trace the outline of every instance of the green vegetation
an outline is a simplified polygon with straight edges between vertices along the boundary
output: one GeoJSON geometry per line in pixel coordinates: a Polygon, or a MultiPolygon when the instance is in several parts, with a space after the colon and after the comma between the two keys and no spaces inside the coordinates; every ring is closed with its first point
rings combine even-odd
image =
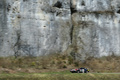
{"type": "Polygon", "coordinates": [[[98,58],[90,57],[88,58],[84,61],[78,61],[74,59],[74,56],[57,54],[53,54],[51,55],[44,56],[38,57],[17,57],[19,58],[12,57],[0,58],[0,80],[120,80],[120,73],[119,75],[120,69],[120,57],[118,56],[111,55],[111,56],[104,57],[98,58]],[[79,74],[75,73],[73,74],[68,71],[73,68],[78,68],[80,67],[85,67],[89,69],[90,71],[90,73],[86,74],[79,74]],[[106,74],[103,72],[107,72],[106,74]],[[119,73],[116,73],[117,72],[119,73]],[[103,73],[105,74],[102,74],[103,73]]]}
{"type": "Polygon", "coordinates": [[[84,61],[79,61],[75,60],[74,56],[72,56],[65,54],[52,54],[50,55],[38,57],[17,57],[19,58],[12,57],[8,57],[2,58],[1,56],[0,61],[0,73],[22,73],[20,72],[29,73],[38,73],[54,71],[58,72],[62,71],[67,70],[69,71],[70,69],[75,68],[85,67],[89,69],[91,73],[92,72],[98,72],[96,73],[107,72],[111,73],[114,72],[120,72],[120,57],[118,56],[110,55],[112,56],[103,57],[99,58],[91,57],[88,58],[84,61]]]}
{"type": "Polygon", "coordinates": [[[120,80],[120,74],[109,74],[105,73],[107,74],[90,73],[86,74],[74,73],[74,74],[67,72],[50,72],[48,73],[35,73],[29,74],[25,73],[13,74],[0,74],[0,80],[120,80]]]}

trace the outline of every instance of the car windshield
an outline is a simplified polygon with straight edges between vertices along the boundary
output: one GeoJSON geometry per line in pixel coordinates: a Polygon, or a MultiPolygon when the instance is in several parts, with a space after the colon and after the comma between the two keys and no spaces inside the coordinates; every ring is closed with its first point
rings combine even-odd
{"type": "Polygon", "coordinates": [[[85,68],[81,68],[79,69],[83,69],[85,68]]]}

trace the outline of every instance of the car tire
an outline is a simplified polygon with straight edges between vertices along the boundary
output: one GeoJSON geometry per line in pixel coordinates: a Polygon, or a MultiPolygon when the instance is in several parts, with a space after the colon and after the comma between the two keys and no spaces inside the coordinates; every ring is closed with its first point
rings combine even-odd
{"type": "Polygon", "coordinates": [[[80,73],[80,71],[77,71],[77,73],[80,73]]]}
{"type": "Polygon", "coordinates": [[[85,73],[88,73],[86,70],[85,73]]]}

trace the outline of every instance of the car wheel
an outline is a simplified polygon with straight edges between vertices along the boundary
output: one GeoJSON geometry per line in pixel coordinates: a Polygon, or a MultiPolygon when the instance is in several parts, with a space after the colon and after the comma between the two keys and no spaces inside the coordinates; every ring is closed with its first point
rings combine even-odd
{"type": "Polygon", "coordinates": [[[80,71],[77,71],[77,73],[80,73],[80,71]]]}
{"type": "Polygon", "coordinates": [[[85,73],[88,73],[86,70],[85,73]]]}

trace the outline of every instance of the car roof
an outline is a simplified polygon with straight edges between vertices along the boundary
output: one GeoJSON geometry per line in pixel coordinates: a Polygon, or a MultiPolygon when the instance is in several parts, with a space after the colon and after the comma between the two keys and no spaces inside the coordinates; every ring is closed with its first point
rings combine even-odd
{"type": "Polygon", "coordinates": [[[86,69],[84,68],[79,68],[82,69],[86,69]]]}

